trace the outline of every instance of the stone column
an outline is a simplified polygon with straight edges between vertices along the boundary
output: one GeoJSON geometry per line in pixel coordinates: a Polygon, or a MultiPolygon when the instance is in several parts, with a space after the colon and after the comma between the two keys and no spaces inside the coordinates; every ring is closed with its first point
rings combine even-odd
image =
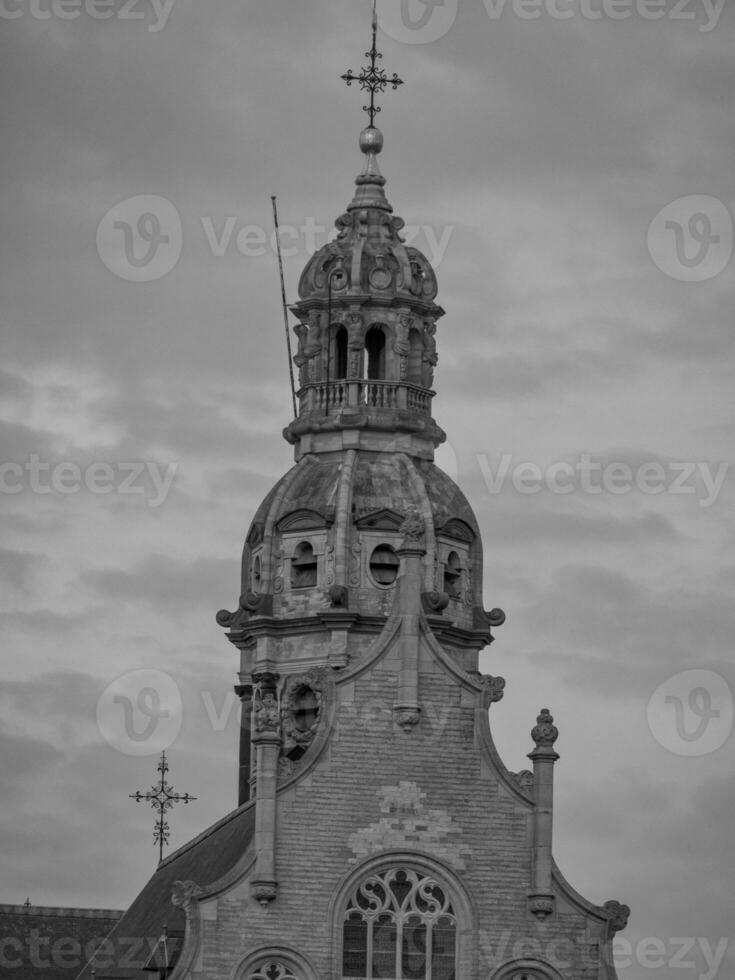
{"type": "Polygon", "coordinates": [[[277,806],[277,771],[281,737],[280,708],[277,695],[278,674],[271,672],[262,672],[253,675],[253,692],[252,743],[256,749],[256,762],[257,780],[255,800],[255,825],[254,840],[257,858],[251,888],[252,896],[264,906],[275,899],[277,891],[275,859],[277,806]]]}
{"type": "Polygon", "coordinates": [[[419,722],[420,712],[418,684],[419,678],[419,623],[423,582],[422,559],[426,552],[423,542],[425,527],[423,519],[414,511],[407,516],[400,529],[404,536],[401,546],[397,551],[402,563],[401,574],[398,584],[397,602],[402,623],[399,639],[401,656],[397,695],[394,710],[396,720],[405,730],[409,730],[419,722]]]}
{"type": "Polygon", "coordinates": [[[554,912],[554,897],[551,880],[553,804],[553,766],[559,757],[553,747],[558,735],[558,730],[553,723],[553,718],[548,709],[543,708],[537,718],[537,723],[531,733],[536,748],[527,756],[533,761],[534,777],[535,808],[533,816],[533,840],[532,887],[529,896],[529,910],[542,920],[554,912]]]}

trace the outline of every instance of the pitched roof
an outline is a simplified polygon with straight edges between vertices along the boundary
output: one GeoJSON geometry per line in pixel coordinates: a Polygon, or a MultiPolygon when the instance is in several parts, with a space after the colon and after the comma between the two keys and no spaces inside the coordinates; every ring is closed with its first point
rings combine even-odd
{"type": "Polygon", "coordinates": [[[216,882],[234,868],[253,836],[255,816],[253,802],[249,801],[223,818],[162,862],[129,908],[115,925],[94,957],[86,965],[79,975],[79,980],[90,980],[94,970],[96,980],[152,980],[156,972],[164,976],[173,968],[184,944],[185,912],[171,903],[172,886],[178,881],[193,881],[204,889],[216,882]]]}
{"type": "Polygon", "coordinates": [[[122,911],[114,910],[69,908],[0,904],[0,937],[3,947],[3,964],[8,970],[6,975],[17,980],[73,980],[88,957],[123,915],[122,911]]]}

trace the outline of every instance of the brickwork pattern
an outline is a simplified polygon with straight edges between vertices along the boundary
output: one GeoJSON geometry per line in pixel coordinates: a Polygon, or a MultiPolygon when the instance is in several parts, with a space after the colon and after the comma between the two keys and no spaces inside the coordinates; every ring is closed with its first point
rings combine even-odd
{"type": "Polygon", "coordinates": [[[327,747],[313,768],[278,796],[277,848],[278,899],[265,909],[253,901],[245,881],[217,900],[216,918],[205,922],[200,971],[209,980],[231,980],[241,959],[258,948],[286,945],[309,958],[324,979],[339,977],[339,908],[336,923],[330,919],[330,902],[350,871],[366,856],[398,850],[434,855],[446,868],[450,886],[454,867],[476,913],[477,923],[460,923],[462,956],[460,980],[483,980],[507,959],[533,955],[552,960],[561,949],[564,980],[600,980],[596,953],[600,922],[588,922],[584,912],[560,899],[555,916],[541,922],[527,912],[527,895],[531,880],[530,806],[509,791],[477,744],[475,729],[477,708],[474,695],[449,676],[424,645],[420,671],[421,721],[408,732],[395,725],[393,714],[400,650],[396,643],[384,657],[358,677],[336,687],[340,701],[327,747]]]}

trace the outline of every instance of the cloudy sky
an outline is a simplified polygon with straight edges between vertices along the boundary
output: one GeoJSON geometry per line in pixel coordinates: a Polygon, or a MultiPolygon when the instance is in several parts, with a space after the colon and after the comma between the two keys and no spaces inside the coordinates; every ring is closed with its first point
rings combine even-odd
{"type": "MultiPolygon", "coordinates": [[[[555,857],[573,885],[595,903],[618,897],[634,910],[618,958],[623,980],[725,980],[735,968],[732,910],[734,527],[732,258],[733,44],[735,9],[715,0],[532,0],[383,0],[381,42],[385,67],[407,83],[384,98],[382,167],[390,200],[438,271],[442,306],[435,414],[449,436],[439,458],[473,503],[484,535],[486,607],[501,606],[508,616],[482,666],[507,678],[506,697],[493,710],[495,739],[510,769],[524,769],[536,712],[548,704],[559,726],[555,857]]],[[[311,249],[320,246],[353,192],[363,97],[338,79],[369,47],[370,0],[159,1],[4,0],[0,70],[3,77],[2,619],[0,901],[124,908],[155,866],[151,811],[127,798],[155,779],[156,741],[130,742],[117,721],[128,702],[140,716],[168,709],[172,784],[199,797],[172,817],[172,845],[180,845],[234,805],[237,716],[231,692],[237,657],[213,619],[217,609],[236,605],[241,545],[255,507],[292,459],[280,432],[291,413],[277,267],[271,244],[271,194],[278,194],[289,300],[311,249]]]]}

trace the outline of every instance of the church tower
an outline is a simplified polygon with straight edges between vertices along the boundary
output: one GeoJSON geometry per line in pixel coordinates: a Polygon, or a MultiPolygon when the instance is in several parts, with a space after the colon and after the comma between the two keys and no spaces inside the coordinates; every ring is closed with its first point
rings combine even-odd
{"type": "Polygon", "coordinates": [[[502,610],[484,610],[482,540],[474,513],[460,489],[432,460],[445,436],[431,413],[439,318],[436,275],[423,253],[405,244],[377,162],[384,138],[374,124],[374,93],[367,73],[371,121],[359,138],[363,161],[352,199],[336,221],[337,237],[311,256],[300,279],[297,318],[298,415],[283,432],[294,448],[295,464],[274,486],[253,517],[244,547],[238,608],[216,615],[240,657],[238,693],[242,701],[238,808],[165,860],[111,936],[96,963],[97,977],[142,978],[151,970],[179,980],[613,980],[612,938],[626,923],[629,909],[615,900],[594,906],[569,886],[551,857],[556,730],[549,710],[541,709],[528,739],[532,771],[508,772],[493,744],[488,713],[503,695],[504,679],[479,673],[478,656],[505,619],[502,610]],[[144,938],[145,961],[135,969],[121,965],[121,942],[132,935],[144,938]],[[159,941],[167,922],[165,957],[159,941]]]}

